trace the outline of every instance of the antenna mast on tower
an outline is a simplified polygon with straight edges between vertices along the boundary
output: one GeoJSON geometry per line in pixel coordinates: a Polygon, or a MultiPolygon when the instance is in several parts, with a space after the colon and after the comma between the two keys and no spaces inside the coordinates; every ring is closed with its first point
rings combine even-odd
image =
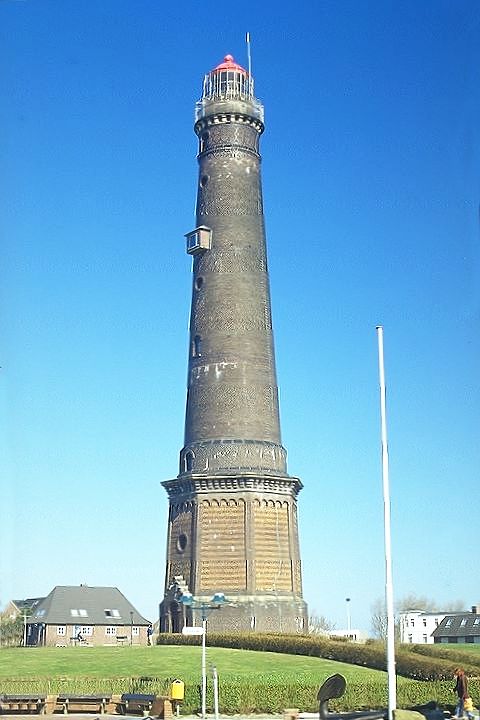
{"type": "Polygon", "coordinates": [[[250,32],[246,32],[247,57],[248,61],[248,74],[249,90],[250,94],[253,94],[252,78],[251,67],[251,49],[250,32]]]}

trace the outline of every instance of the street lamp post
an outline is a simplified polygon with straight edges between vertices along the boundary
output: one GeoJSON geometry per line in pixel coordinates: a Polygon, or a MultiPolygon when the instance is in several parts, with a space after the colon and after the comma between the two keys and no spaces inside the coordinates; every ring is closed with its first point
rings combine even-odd
{"type": "Polygon", "coordinates": [[[133,615],[134,615],[133,611],[130,611],[130,646],[134,645],[133,644],[133,615]]]}
{"type": "Polygon", "coordinates": [[[201,663],[202,683],[201,702],[202,706],[201,710],[202,716],[202,720],[206,719],[206,693],[207,687],[206,664],[206,641],[207,615],[209,611],[219,609],[225,604],[226,600],[223,593],[215,593],[210,601],[206,602],[194,598],[192,594],[188,592],[183,592],[180,598],[181,603],[192,609],[197,609],[201,611],[202,627],[202,656],[201,663]]]}
{"type": "Polygon", "coordinates": [[[350,606],[351,598],[348,597],[344,600],[346,601],[347,617],[347,631],[349,638],[351,634],[351,623],[350,606]]]}

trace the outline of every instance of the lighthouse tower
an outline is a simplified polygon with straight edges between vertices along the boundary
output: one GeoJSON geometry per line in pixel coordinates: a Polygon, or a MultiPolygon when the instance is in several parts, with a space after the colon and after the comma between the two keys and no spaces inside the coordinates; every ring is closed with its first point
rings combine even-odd
{"type": "Polygon", "coordinates": [[[186,234],[186,250],[193,258],[193,271],[185,432],[178,477],[162,483],[168,493],[169,507],[165,593],[160,608],[161,630],[179,632],[185,624],[201,624],[201,603],[208,603],[215,593],[224,593],[229,602],[208,617],[212,629],[302,632],[307,630],[307,607],[303,600],[297,520],[297,496],[302,486],[300,480],[287,474],[286,455],[281,440],[260,170],[259,140],[264,128],[264,108],[254,95],[253,78],[229,55],[204,78],[202,98],[196,104],[194,129],[199,141],[198,158],[199,167],[195,229],[186,234]],[[189,609],[177,601],[181,592],[191,592],[197,602],[189,609]]]}

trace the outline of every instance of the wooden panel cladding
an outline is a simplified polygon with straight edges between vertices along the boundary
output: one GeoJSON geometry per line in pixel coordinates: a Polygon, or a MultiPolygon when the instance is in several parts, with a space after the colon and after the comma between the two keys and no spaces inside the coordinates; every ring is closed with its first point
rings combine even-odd
{"type": "Polygon", "coordinates": [[[243,500],[206,500],[201,503],[199,516],[200,536],[199,570],[200,578],[200,590],[240,591],[245,590],[247,581],[246,572],[245,534],[245,504],[243,500]]]}
{"type": "Polygon", "coordinates": [[[292,575],[292,560],[290,553],[288,503],[270,500],[254,500],[253,505],[253,530],[255,553],[255,587],[257,591],[265,591],[269,592],[284,591],[291,592],[293,588],[292,575]]]}

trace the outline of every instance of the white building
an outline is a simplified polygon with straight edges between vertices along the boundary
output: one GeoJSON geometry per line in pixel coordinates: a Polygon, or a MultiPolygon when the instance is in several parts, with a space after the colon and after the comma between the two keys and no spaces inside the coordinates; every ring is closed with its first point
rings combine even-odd
{"type": "Polygon", "coordinates": [[[351,642],[363,643],[369,638],[368,633],[362,630],[358,629],[342,629],[338,630],[327,631],[328,636],[333,637],[339,637],[347,639],[353,641],[351,642]]]}
{"type": "Polygon", "coordinates": [[[400,636],[400,643],[421,644],[434,644],[434,639],[431,634],[439,625],[448,613],[444,612],[426,612],[419,610],[409,610],[399,614],[400,636]]]}

